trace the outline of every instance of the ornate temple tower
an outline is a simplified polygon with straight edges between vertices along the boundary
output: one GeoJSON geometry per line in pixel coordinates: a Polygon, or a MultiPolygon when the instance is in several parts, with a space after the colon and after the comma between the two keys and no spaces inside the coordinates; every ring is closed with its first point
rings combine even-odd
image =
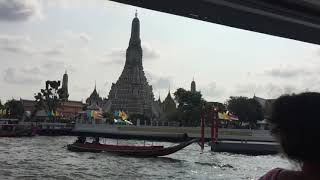
{"type": "Polygon", "coordinates": [[[126,51],[126,59],[124,68],[117,82],[112,84],[109,94],[108,98],[111,102],[111,110],[122,110],[126,111],[130,114],[144,114],[145,116],[152,117],[152,105],[154,101],[154,96],[152,91],[152,87],[148,83],[145,74],[143,70],[142,60],[143,54],[141,45],[140,34],[140,23],[136,13],[132,23],[131,31],[131,35],[128,47],[126,51]]]}
{"type": "Polygon", "coordinates": [[[61,92],[58,94],[60,94],[60,98],[66,100],[68,100],[69,95],[68,92],[68,75],[66,70],[64,76],[63,74],[62,87],[57,91],[61,92]]]}

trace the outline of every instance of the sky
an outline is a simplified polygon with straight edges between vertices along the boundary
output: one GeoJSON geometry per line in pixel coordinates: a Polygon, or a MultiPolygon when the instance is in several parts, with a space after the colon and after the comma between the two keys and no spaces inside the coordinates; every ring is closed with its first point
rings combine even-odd
{"type": "Polygon", "coordinates": [[[69,76],[69,100],[85,100],[93,90],[96,81],[98,93],[103,97],[107,97],[112,83],[116,82],[123,69],[125,58],[125,51],[128,46],[131,28],[131,22],[137,9],[140,22],[140,33],[143,50],[143,64],[145,73],[149,83],[153,88],[156,100],[160,94],[162,101],[170,90],[171,94],[178,88],[190,89],[190,83],[194,77],[198,89],[206,100],[224,102],[231,96],[245,96],[250,97],[254,95],[264,98],[274,98],[286,93],[297,93],[305,91],[320,91],[320,47],[316,45],[228,27],[211,23],[130,6],[104,0],[0,0],[0,98],[3,102],[11,98],[33,99],[33,95],[45,86],[45,80],[61,80],[66,70],[69,76]]]}

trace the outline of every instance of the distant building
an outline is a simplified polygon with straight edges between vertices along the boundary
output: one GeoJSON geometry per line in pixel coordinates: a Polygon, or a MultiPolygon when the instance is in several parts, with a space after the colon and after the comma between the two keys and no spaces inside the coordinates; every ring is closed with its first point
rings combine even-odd
{"type": "MultiPolygon", "coordinates": [[[[80,101],[69,101],[71,100],[63,102],[62,102],[61,106],[57,109],[57,112],[66,118],[74,118],[76,115],[77,114],[82,111],[83,103],[80,101]]],[[[20,99],[21,102],[24,108],[24,111],[34,112],[36,110],[35,106],[36,104],[35,100],[20,99]]],[[[38,111],[40,112],[44,111],[42,110],[38,111]]]]}

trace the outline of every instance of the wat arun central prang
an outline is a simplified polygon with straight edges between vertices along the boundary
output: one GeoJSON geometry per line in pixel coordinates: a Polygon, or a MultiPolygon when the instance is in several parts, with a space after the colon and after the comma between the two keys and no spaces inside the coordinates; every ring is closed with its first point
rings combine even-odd
{"type": "Polygon", "coordinates": [[[148,84],[143,68],[142,57],[143,59],[143,51],[141,46],[140,31],[140,22],[138,18],[136,13],[132,23],[131,31],[131,35],[128,47],[126,51],[126,59],[124,68],[117,82],[112,84],[111,89],[109,93],[108,99],[110,102],[112,111],[119,110],[127,111],[130,114],[142,114],[146,116],[151,117],[156,114],[154,104],[154,97],[153,93],[152,86],[148,84]]]}

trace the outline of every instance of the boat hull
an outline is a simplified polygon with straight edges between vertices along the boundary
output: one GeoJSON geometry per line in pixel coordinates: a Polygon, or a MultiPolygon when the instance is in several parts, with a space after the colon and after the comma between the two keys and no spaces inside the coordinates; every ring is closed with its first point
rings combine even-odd
{"type": "Polygon", "coordinates": [[[220,141],[214,144],[211,144],[211,150],[215,152],[226,152],[239,154],[256,155],[263,155],[276,154],[280,152],[280,147],[278,143],[272,142],[248,142],[230,141],[220,141]]]}
{"type": "Polygon", "coordinates": [[[176,152],[188,146],[194,142],[198,141],[196,140],[189,140],[191,141],[184,142],[175,146],[165,148],[162,146],[134,146],[112,145],[96,144],[88,143],[83,144],[79,143],[75,143],[67,145],[68,150],[76,152],[106,152],[121,155],[140,157],[152,157],[165,156],[176,152]]]}

